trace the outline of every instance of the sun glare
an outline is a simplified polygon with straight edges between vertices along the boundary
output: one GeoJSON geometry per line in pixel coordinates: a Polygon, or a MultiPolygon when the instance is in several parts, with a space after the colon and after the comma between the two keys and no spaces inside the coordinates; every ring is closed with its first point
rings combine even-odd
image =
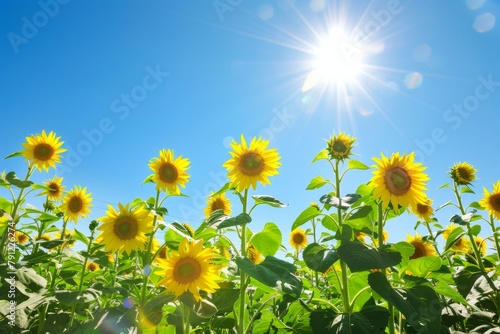
{"type": "Polygon", "coordinates": [[[362,53],[360,48],[355,45],[355,42],[340,30],[332,30],[327,37],[323,38],[313,53],[315,56],[311,63],[312,70],[308,75],[301,90],[305,92],[313,88],[319,84],[344,84],[355,81],[362,68],[362,53]]]}

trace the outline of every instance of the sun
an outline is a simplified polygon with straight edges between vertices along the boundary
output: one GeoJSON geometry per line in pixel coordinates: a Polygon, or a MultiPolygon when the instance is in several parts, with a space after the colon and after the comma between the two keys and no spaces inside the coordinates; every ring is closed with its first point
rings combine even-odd
{"type": "Polygon", "coordinates": [[[346,85],[350,83],[354,83],[363,69],[362,56],[363,56],[362,49],[356,45],[356,42],[351,38],[342,29],[331,29],[327,36],[321,38],[318,44],[313,50],[314,57],[311,63],[312,70],[308,74],[301,90],[305,92],[315,87],[320,84],[327,85],[335,84],[338,85],[346,85]]]}

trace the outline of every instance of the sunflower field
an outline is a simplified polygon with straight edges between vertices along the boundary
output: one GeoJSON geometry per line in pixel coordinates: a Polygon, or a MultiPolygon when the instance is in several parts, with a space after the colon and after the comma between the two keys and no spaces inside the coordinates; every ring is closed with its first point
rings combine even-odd
{"type": "Polygon", "coordinates": [[[1,172],[0,181],[0,228],[1,234],[0,333],[351,333],[355,334],[372,333],[500,333],[500,228],[500,181],[486,186],[481,194],[475,193],[470,185],[476,184],[476,169],[466,162],[454,164],[440,191],[449,193],[450,201],[436,207],[426,195],[428,176],[422,163],[415,161],[415,153],[373,157],[371,165],[352,158],[356,139],[345,133],[333,134],[319,153],[311,155],[312,163],[331,166],[331,174],[313,177],[305,189],[325,191],[315,203],[304,203],[304,209],[286,229],[270,222],[259,232],[252,227],[252,213],[262,205],[282,209],[287,206],[275,197],[253,193],[263,185],[271,185],[270,178],[279,174],[281,159],[278,151],[261,138],[233,140],[225,166],[228,182],[218,191],[208,194],[204,220],[197,226],[169,221],[168,212],[171,197],[180,196],[189,181],[190,160],[165,148],[147,164],[153,174],[145,176],[144,184],[153,184],[152,196],[108,206],[106,214],[95,220],[89,219],[93,204],[92,192],[83,185],[64,185],[64,180],[57,176],[40,185],[30,180],[34,173],[43,173],[57,168],[66,151],[63,141],[53,131],[27,136],[21,150],[5,158],[26,160],[26,170],[1,172]],[[386,223],[408,212],[415,218],[416,226],[427,231],[423,236],[416,232],[397,242],[388,242],[386,223]],[[354,194],[345,192],[342,187],[345,174],[371,170],[372,178],[361,181],[354,194]],[[447,222],[437,221],[434,212],[447,206],[456,212],[447,222]],[[33,196],[43,196],[43,208],[28,204],[33,196]]]}

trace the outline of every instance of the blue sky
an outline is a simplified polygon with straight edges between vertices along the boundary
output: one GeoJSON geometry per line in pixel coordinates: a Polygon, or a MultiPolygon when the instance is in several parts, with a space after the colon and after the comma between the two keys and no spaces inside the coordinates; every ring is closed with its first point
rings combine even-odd
{"type": "MultiPolygon", "coordinates": [[[[260,134],[279,150],[283,165],[278,176],[271,178],[272,186],[260,187],[252,194],[269,194],[290,205],[285,209],[261,208],[254,213],[253,231],[269,221],[277,223],[286,233],[298,214],[327,190],[304,191],[310,179],[318,175],[333,177],[325,163],[309,164],[333,132],[344,131],[358,138],[355,150],[358,159],[371,166],[373,157],[384,153],[416,151],[431,177],[428,195],[439,205],[452,197],[450,192],[436,189],[448,180],[447,170],[456,162],[468,161],[479,170],[474,195],[468,195],[466,202],[482,198],[482,186],[490,187],[499,179],[494,134],[498,131],[500,96],[500,27],[494,20],[500,16],[500,5],[494,1],[409,1],[271,1],[226,0],[214,1],[95,1],[43,0],[38,1],[2,1],[0,5],[0,71],[1,75],[0,106],[2,121],[0,157],[19,150],[27,135],[52,130],[62,137],[68,150],[58,171],[68,188],[75,184],[87,186],[94,196],[93,218],[103,216],[107,203],[128,202],[137,197],[147,198],[154,195],[154,186],[140,184],[150,172],[147,163],[162,148],[169,148],[191,160],[191,180],[184,191],[190,198],[170,198],[166,204],[170,212],[169,221],[185,221],[196,227],[201,223],[204,197],[209,191],[218,189],[226,180],[222,163],[229,158],[228,142],[243,133],[247,138],[260,134]],[[335,30],[344,32],[343,42],[354,48],[362,63],[362,71],[348,82],[321,82],[306,92],[301,88],[313,68],[314,54],[321,40],[335,30]]],[[[405,216],[389,223],[390,240],[397,241],[412,233],[415,218],[405,216]]],[[[351,192],[371,178],[370,171],[353,172],[346,180],[344,192],[351,192]]],[[[21,158],[1,161],[0,169],[24,174],[27,167],[21,158]]],[[[436,215],[444,226],[454,212],[444,210],[436,215]]],[[[41,182],[55,174],[35,173],[34,180],[41,182]]],[[[86,231],[87,221],[77,227],[86,231]]]]}

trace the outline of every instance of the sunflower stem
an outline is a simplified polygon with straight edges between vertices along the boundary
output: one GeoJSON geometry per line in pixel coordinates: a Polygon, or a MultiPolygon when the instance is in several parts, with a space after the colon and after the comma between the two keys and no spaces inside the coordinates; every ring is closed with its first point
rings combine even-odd
{"type": "Polygon", "coordinates": [[[490,215],[489,226],[490,224],[493,234],[493,236],[495,243],[497,254],[497,260],[499,260],[500,262],[500,242],[498,236],[498,232],[497,234],[496,229],[494,223],[494,219],[493,215],[490,215]]]}
{"type": "Polygon", "coordinates": [[[454,186],[453,191],[456,197],[458,205],[459,210],[460,210],[462,215],[465,215],[466,213],[463,206],[460,194],[458,190],[458,186],[455,180],[454,182],[454,186]]]}
{"type": "MultiPolygon", "coordinates": [[[[240,306],[239,313],[238,330],[238,334],[244,334],[245,328],[244,320],[245,316],[246,292],[246,275],[240,268],[240,306]]],[[[241,237],[241,246],[240,244],[241,252],[241,256],[244,257],[246,256],[246,224],[242,224],[241,237]]],[[[242,203],[242,210],[245,214],[247,209],[248,193],[248,187],[244,192],[242,203]]]]}
{"type": "MultiPolygon", "coordinates": [[[[312,222],[313,234],[313,242],[316,243],[317,243],[316,230],[316,221],[314,217],[311,221],[312,222]]],[[[316,287],[318,288],[320,287],[319,280],[319,276],[318,271],[314,271],[315,273],[315,277],[316,287]]]]}
{"type": "MultiPolygon", "coordinates": [[[[143,308],[145,303],[146,297],[147,286],[149,274],[147,276],[145,270],[148,265],[150,267],[151,254],[151,250],[154,238],[155,233],[157,228],[156,224],[157,222],[157,215],[155,214],[153,218],[153,229],[151,233],[147,244],[146,251],[143,258],[143,267],[142,271],[143,277],[143,281],[140,300],[140,305],[141,309],[143,308]]],[[[161,205],[159,200],[160,194],[160,190],[157,190],[156,195],[154,209],[155,210],[161,205]]],[[[151,268],[147,269],[151,271],[151,268]]],[[[162,202],[163,204],[163,199],[162,202]]]]}

